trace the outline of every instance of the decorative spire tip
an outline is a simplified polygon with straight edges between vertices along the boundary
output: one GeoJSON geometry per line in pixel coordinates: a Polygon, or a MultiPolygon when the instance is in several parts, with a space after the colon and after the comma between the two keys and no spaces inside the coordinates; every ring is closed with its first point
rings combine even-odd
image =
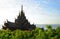
{"type": "Polygon", "coordinates": [[[23,5],[21,5],[21,11],[23,11],[23,5]]]}

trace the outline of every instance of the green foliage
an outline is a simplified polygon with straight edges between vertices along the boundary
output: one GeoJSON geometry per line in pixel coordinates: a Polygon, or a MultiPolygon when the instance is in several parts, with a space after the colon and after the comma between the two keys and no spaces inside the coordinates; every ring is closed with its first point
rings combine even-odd
{"type": "Polygon", "coordinates": [[[51,29],[53,28],[49,25],[45,25],[47,26],[47,29],[45,30],[42,28],[36,28],[36,29],[31,31],[25,30],[26,31],[19,30],[11,31],[8,29],[4,30],[0,30],[0,39],[60,39],[60,27],[59,27],[56,29],[51,29]]]}

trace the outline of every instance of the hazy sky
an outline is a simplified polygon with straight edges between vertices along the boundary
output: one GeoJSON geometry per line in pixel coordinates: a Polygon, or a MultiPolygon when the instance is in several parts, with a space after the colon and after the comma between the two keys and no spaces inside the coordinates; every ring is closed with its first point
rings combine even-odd
{"type": "Polygon", "coordinates": [[[60,24],[60,0],[0,0],[0,24],[3,24],[4,20],[5,22],[6,20],[7,19],[12,22],[16,19],[14,18],[17,18],[18,15],[20,10],[21,10],[21,6],[23,3],[23,9],[25,13],[26,18],[27,18],[30,23],[39,24],[60,24]]]}

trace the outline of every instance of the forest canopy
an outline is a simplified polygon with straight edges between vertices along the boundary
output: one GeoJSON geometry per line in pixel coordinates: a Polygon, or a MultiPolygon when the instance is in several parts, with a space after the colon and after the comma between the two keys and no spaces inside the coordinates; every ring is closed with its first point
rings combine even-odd
{"type": "Polygon", "coordinates": [[[26,31],[18,30],[19,29],[12,31],[8,29],[4,30],[5,29],[1,30],[0,31],[0,39],[60,39],[60,27],[55,28],[57,29],[51,29],[53,28],[49,25],[46,25],[47,29],[45,31],[44,28],[36,28],[36,29],[31,31],[25,30],[26,31]]]}

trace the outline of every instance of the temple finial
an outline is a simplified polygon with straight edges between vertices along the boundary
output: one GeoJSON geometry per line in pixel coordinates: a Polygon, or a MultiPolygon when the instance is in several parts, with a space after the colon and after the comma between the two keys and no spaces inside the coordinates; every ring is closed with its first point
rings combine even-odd
{"type": "Polygon", "coordinates": [[[8,19],[6,19],[6,24],[8,21],[8,19]]]}
{"type": "Polygon", "coordinates": [[[23,11],[23,5],[21,5],[21,11],[23,11]]]}

